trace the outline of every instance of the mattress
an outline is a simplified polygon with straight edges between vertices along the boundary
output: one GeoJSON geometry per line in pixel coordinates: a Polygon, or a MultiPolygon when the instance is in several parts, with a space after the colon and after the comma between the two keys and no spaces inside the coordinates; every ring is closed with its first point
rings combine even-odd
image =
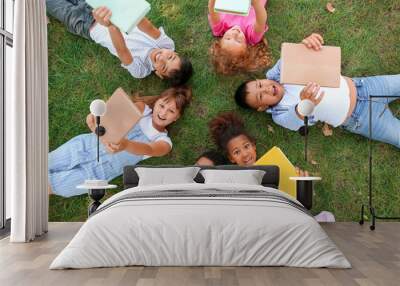
{"type": "Polygon", "coordinates": [[[195,183],[159,186],[141,186],[125,190],[106,200],[81,228],[75,236],[50,265],[50,269],[110,267],[141,265],[148,266],[276,266],[311,267],[350,268],[349,262],[307,210],[297,201],[288,195],[276,189],[261,186],[232,184],[202,184],[195,183]]]}

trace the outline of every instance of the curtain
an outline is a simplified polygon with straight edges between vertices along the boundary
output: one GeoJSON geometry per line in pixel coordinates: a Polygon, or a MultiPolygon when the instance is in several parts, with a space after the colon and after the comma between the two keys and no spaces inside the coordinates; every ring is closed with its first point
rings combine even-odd
{"type": "Polygon", "coordinates": [[[48,195],[47,191],[48,181],[47,169],[48,141],[48,75],[46,11],[45,0],[19,0],[15,2],[14,29],[14,40],[13,55],[14,59],[13,86],[13,93],[6,100],[8,107],[6,113],[6,151],[7,185],[11,190],[11,242],[26,242],[30,241],[46,232],[48,228],[48,195]]]}

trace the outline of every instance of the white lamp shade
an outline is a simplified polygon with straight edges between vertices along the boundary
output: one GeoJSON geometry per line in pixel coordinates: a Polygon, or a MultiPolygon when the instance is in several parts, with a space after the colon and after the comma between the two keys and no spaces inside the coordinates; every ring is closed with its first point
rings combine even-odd
{"type": "Polygon", "coordinates": [[[297,109],[300,115],[303,116],[310,116],[313,112],[315,107],[314,103],[311,100],[305,99],[298,104],[297,109]]]}
{"type": "Polygon", "coordinates": [[[97,100],[92,101],[90,105],[90,111],[92,115],[97,116],[103,116],[106,112],[106,105],[104,101],[99,99],[95,99],[97,100]]]}

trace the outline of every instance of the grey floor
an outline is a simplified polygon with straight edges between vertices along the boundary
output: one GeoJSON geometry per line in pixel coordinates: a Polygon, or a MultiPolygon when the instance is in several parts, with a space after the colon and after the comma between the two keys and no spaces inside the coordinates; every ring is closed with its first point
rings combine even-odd
{"type": "Polygon", "coordinates": [[[66,285],[70,286],[79,285],[130,285],[143,286],[164,285],[168,286],[191,285],[261,286],[266,285],[381,285],[385,286],[400,285],[400,223],[379,222],[375,231],[370,231],[367,225],[361,226],[356,223],[342,223],[326,224],[322,226],[332,239],[344,253],[352,264],[353,268],[348,270],[332,269],[311,269],[280,267],[135,267],[109,268],[82,270],[48,270],[48,266],[55,257],[66,245],[83,223],[50,223],[48,234],[29,244],[10,244],[8,238],[0,240],[0,286],[35,285],[66,285]]]}

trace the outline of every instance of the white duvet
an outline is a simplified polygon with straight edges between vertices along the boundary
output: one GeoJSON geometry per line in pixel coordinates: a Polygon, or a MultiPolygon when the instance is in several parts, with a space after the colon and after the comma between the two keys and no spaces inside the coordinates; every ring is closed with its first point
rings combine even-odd
{"type": "Polygon", "coordinates": [[[108,267],[135,265],[156,266],[278,266],[351,268],[350,264],[313,217],[300,209],[277,199],[271,199],[238,197],[197,197],[145,198],[117,201],[122,198],[138,192],[154,191],[183,190],[204,192],[208,190],[227,191],[252,190],[264,191],[287,200],[289,196],[277,190],[260,186],[231,184],[184,184],[180,185],[138,187],[125,190],[106,200],[100,207],[97,213],[89,218],[72,240],[51,264],[50,269],[108,267]]]}

